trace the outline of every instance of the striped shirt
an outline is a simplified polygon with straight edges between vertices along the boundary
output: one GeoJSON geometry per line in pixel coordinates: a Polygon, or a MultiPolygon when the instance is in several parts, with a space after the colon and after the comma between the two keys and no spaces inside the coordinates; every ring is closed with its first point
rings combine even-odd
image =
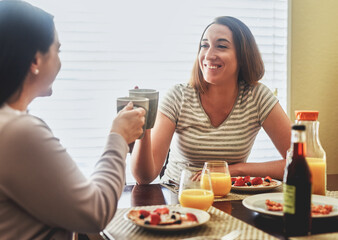
{"type": "Polygon", "coordinates": [[[242,162],[246,162],[252,148],[256,136],[261,128],[262,124],[272,109],[278,101],[271,91],[264,84],[260,83],[254,86],[248,86],[240,81],[238,95],[232,110],[226,119],[218,127],[214,127],[211,123],[201,104],[200,98],[198,92],[192,87],[187,84],[179,84],[170,89],[162,101],[159,108],[162,113],[175,123],[176,127],[170,147],[170,151],[169,158],[165,173],[162,179],[163,181],[170,179],[179,182],[180,171],[188,166],[202,168],[205,161],[216,160],[222,160],[226,161],[230,164],[242,162]]]}

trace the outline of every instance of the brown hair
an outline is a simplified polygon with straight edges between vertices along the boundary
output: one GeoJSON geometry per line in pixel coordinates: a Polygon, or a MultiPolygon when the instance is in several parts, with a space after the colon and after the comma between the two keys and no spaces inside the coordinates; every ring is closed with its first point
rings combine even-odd
{"type": "MultiPolygon", "coordinates": [[[[210,24],[206,27],[202,35],[201,40],[202,40],[204,34],[209,27],[213,24],[220,24],[226,26],[231,30],[233,37],[239,69],[238,81],[244,81],[248,85],[253,85],[257,83],[263,76],[265,71],[263,61],[257,45],[255,39],[250,30],[244,23],[237,19],[233,17],[225,16],[221,16],[223,17],[218,17],[210,24]]],[[[203,93],[207,87],[207,84],[203,77],[203,75],[199,65],[199,61],[198,57],[200,50],[200,45],[199,48],[198,53],[193,67],[189,84],[197,90],[203,93]]]]}

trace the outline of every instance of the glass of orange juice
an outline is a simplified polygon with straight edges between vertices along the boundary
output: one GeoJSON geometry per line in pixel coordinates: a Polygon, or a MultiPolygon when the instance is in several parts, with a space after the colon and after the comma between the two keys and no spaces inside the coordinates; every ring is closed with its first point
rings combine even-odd
{"type": "Polygon", "coordinates": [[[214,195],[212,190],[211,179],[210,175],[207,169],[204,175],[204,181],[208,184],[202,184],[201,179],[201,171],[199,170],[188,169],[184,169],[181,174],[180,184],[179,191],[179,201],[182,207],[186,207],[195,208],[207,211],[212,204],[214,199],[214,195]]]}
{"type": "MultiPolygon", "coordinates": [[[[220,198],[225,196],[230,192],[231,188],[231,178],[227,162],[223,161],[209,161],[204,163],[204,167],[203,170],[209,170],[209,172],[211,179],[212,187],[214,194],[215,198],[220,198]]],[[[204,175],[205,171],[203,171],[201,180],[203,185],[204,184],[208,184],[208,180],[205,181],[204,175]]]]}

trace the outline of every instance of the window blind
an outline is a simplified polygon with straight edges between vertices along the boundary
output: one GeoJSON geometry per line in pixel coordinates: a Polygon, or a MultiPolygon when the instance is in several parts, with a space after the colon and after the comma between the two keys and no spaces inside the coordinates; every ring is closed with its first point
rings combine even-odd
{"type": "MultiPolygon", "coordinates": [[[[193,63],[197,55],[199,40],[204,29],[215,17],[227,15],[237,17],[249,26],[256,39],[266,67],[266,72],[262,82],[276,93],[282,107],[286,109],[287,99],[286,92],[287,14],[287,0],[210,0],[206,1],[196,0],[131,0],[127,1],[101,0],[92,1],[86,0],[27,0],[32,4],[42,8],[54,15],[56,26],[62,46],[60,55],[62,67],[53,87],[53,95],[48,98],[38,98],[28,107],[31,113],[44,119],[84,173],[88,177],[102,152],[113,119],[116,115],[116,97],[128,96],[128,89],[138,86],[142,88],[154,88],[160,90],[160,100],[170,87],[178,83],[186,83],[189,78],[193,63]]],[[[266,161],[280,159],[280,155],[265,132],[260,130],[248,161],[266,161]]],[[[127,162],[127,183],[135,182],[129,168],[129,156],[127,162]]]]}

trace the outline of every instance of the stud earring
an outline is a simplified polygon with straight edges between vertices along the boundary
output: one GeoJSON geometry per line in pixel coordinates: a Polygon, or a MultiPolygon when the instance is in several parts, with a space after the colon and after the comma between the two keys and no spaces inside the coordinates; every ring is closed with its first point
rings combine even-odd
{"type": "Polygon", "coordinates": [[[39,70],[37,69],[36,68],[34,73],[37,74],[35,75],[39,74],[39,70]]]}

